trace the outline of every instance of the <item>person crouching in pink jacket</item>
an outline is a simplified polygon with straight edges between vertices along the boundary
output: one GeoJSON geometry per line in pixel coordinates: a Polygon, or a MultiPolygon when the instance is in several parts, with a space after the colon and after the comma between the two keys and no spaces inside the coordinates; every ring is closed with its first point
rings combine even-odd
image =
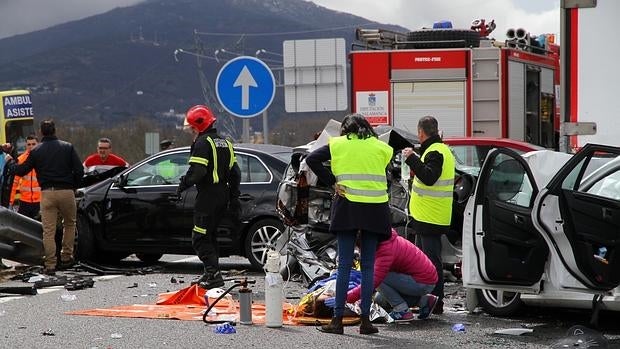
{"type": "MultiPolygon", "coordinates": [[[[380,243],[376,252],[374,268],[374,286],[392,307],[392,311],[389,315],[397,322],[408,321],[415,319],[409,308],[408,299],[419,297],[419,308],[418,319],[425,319],[429,317],[437,301],[437,296],[430,294],[438,279],[436,268],[427,256],[416,246],[406,239],[398,235],[396,231],[392,229],[391,237],[387,240],[380,243]]],[[[360,299],[361,287],[357,286],[349,291],[347,295],[347,303],[353,303],[360,299]]]]}

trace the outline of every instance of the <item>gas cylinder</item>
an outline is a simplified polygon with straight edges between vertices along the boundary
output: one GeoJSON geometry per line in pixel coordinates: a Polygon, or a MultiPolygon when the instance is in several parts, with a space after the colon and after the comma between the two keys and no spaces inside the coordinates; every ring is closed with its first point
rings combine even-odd
{"type": "Polygon", "coordinates": [[[268,251],[265,267],[266,276],[265,277],[265,297],[266,319],[266,327],[282,327],[283,305],[282,300],[283,280],[280,274],[280,254],[274,250],[268,251]]]}

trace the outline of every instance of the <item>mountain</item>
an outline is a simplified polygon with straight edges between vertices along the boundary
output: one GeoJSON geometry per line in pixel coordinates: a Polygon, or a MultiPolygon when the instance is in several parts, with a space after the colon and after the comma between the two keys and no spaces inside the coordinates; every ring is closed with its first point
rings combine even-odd
{"type": "MultiPolygon", "coordinates": [[[[26,88],[32,90],[35,113],[40,116],[50,116],[73,123],[97,126],[124,121],[136,116],[155,117],[171,110],[183,112],[191,105],[204,102],[199,72],[203,73],[211,88],[218,71],[226,60],[236,57],[228,52],[254,56],[258,49],[282,53],[282,41],[313,38],[345,37],[349,48],[357,26],[407,31],[400,27],[379,24],[350,14],[330,10],[307,1],[299,0],[148,0],[135,6],[115,9],[106,13],[67,23],[43,30],[0,40],[0,89],[26,88]],[[178,49],[188,52],[200,52],[204,57],[199,70],[196,57],[189,54],[173,54],[178,49]]],[[[276,97],[270,109],[270,124],[285,116],[282,89],[277,89],[276,97]]],[[[266,52],[261,56],[267,63],[274,64],[282,58],[266,52]]],[[[259,118],[253,118],[252,123],[260,122],[259,118]]]]}

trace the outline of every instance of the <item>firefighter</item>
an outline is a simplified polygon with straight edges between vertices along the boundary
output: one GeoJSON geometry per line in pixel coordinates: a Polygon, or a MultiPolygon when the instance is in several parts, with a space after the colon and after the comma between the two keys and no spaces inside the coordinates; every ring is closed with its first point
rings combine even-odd
{"type": "Polygon", "coordinates": [[[191,282],[207,289],[224,286],[224,282],[219,268],[217,238],[216,232],[221,218],[229,207],[237,216],[240,208],[239,201],[240,170],[237,164],[232,145],[229,141],[221,137],[213,126],[216,118],[208,107],[200,104],[189,109],[186,114],[186,121],[195,136],[189,160],[189,167],[185,175],[181,177],[178,189],[178,194],[196,184],[197,193],[194,211],[194,225],[192,233],[192,245],[197,255],[204,265],[204,274],[191,282]]]}
{"type": "MultiPolygon", "coordinates": [[[[16,204],[16,196],[18,190],[20,192],[18,213],[34,219],[39,215],[41,196],[41,189],[37,180],[36,173],[34,169],[22,177],[15,176],[9,204],[12,206],[16,204]]],[[[26,151],[18,157],[18,164],[24,163],[30,152],[38,143],[36,136],[30,134],[26,139],[26,151]]]]}
{"type": "Polygon", "coordinates": [[[425,116],[418,121],[418,136],[421,143],[420,156],[414,153],[413,148],[405,148],[403,152],[407,163],[415,174],[412,182],[409,209],[410,213],[413,218],[413,228],[416,232],[416,245],[422,249],[435,266],[438,276],[438,280],[432,293],[439,298],[434,310],[435,315],[443,313],[444,282],[443,273],[443,264],[441,258],[441,235],[447,233],[451,222],[454,180],[455,172],[455,159],[449,147],[443,143],[439,134],[437,120],[432,116],[425,116]]]}
{"type": "Polygon", "coordinates": [[[306,163],[323,183],[334,186],[335,194],[331,209],[331,219],[329,231],[337,236],[338,244],[338,271],[333,318],[329,324],[318,328],[324,333],[343,334],[343,317],[350,272],[352,266],[355,241],[359,233],[361,249],[361,270],[362,274],[361,291],[361,315],[360,334],[375,334],[379,330],[372,325],[369,319],[372,294],[375,254],[378,242],[388,239],[391,235],[386,172],[394,151],[388,144],[379,140],[377,135],[364,116],[357,114],[349,114],[343,119],[339,137],[334,137],[329,140],[329,144],[319,148],[310,153],[306,159],[306,163]],[[331,159],[331,172],[324,167],[323,163],[331,159]]]}

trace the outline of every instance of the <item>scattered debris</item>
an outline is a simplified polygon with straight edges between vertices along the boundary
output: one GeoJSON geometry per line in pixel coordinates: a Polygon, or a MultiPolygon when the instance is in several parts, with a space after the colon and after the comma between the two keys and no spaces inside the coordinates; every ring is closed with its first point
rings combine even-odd
{"type": "Polygon", "coordinates": [[[532,333],[534,329],[520,328],[507,328],[509,329],[504,329],[496,330],[493,334],[511,335],[519,336],[528,333],[532,333]]]}
{"type": "Polygon", "coordinates": [[[465,332],[465,325],[461,323],[457,323],[452,326],[452,330],[455,332],[465,332]]]}
{"type": "Polygon", "coordinates": [[[77,296],[72,294],[64,294],[59,297],[62,299],[62,300],[67,302],[71,301],[75,301],[77,298],[77,296]]]}
{"type": "Polygon", "coordinates": [[[213,332],[219,334],[232,334],[236,333],[236,328],[229,323],[227,322],[216,326],[215,327],[213,332]]]}
{"type": "Polygon", "coordinates": [[[177,279],[175,277],[171,277],[170,282],[173,283],[177,283],[177,279]]]}
{"type": "Polygon", "coordinates": [[[567,332],[566,337],[551,345],[551,348],[589,348],[593,347],[600,348],[609,348],[609,342],[606,337],[599,332],[581,325],[577,325],[570,328],[567,332]]]}
{"type": "Polygon", "coordinates": [[[45,336],[55,336],[55,334],[52,329],[47,329],[46,331],[42,332],[42,335],[45,336]]]}
{"type": "Polygon", "coordinates": [[[153,288],[157,287],[157,283],[153,282],[151,283],[150,284],[149,282],[148,287],[153,288]]]}
{"type": "Polygon", "coordinates": [[[78,279],[72,280],[65,284],[64,287],[67,290],[78,290],[88,288],[92,288],[94,285],[94,280],[91,278],[84,278],[82,279],[78,279]]]}
{"type": "Polygon", "coordinates": [[[124,336],[120,333],[113,333],[109,336],[114,339],[119,339],[123,337],[124,336]]]}
{"type": "Polygon", "coordinates": [[[33,286],[14,286],[12,287],[0,287],[0,293],[16,294],[23,295],[36,295],[37,293],[37,289],[33,286]]]}
{"type": "Polygon", "coordinates": [[[136,282],[135,281],[132,285],[125,287],[128,288],[136,288],[138,287],[138,283],[136,282]]]}

